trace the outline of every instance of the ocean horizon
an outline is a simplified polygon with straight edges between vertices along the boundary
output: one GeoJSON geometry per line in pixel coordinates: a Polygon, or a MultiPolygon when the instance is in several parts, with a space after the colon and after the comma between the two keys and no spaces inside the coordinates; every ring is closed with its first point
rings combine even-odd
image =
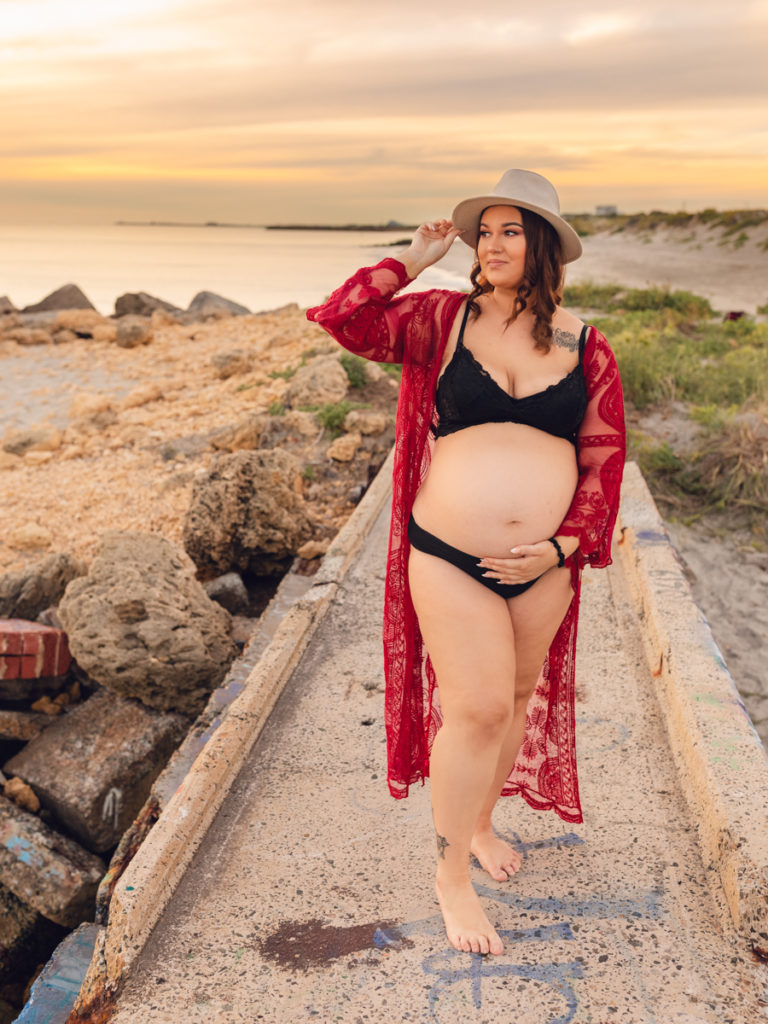
{"type": "MultiPolygon", "coordinates": [[[[371,265],[402,250],[393,243],[409,237],[403,229],[362,231],[222,226],[112,224],[102,225],[0,226],[0,295],[7,295],[19,309],[36,303],[64,284],[76,283],[102,314],[112,315],[116,298],[125,293],[144,291],[186,310],[197,291],[212,291],[244,305],[254,312],[272,309],[294,302],[303,307],[319,303],[359,267],[371,265]]],[[[458,242],[440,264],[427,270],[410,289],[437,287],[466,290],[471,251],[458,242]]]]}

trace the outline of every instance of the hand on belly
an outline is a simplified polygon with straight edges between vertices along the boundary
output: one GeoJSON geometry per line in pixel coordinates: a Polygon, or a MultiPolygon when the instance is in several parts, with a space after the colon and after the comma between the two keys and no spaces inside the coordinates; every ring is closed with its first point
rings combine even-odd
{"type": "Polygon", "coordinates": [[[558,557],[553,545],[548,539],[538,543],[515,547],[508,558],[486,557],[478,560],[478,564],[487,570],[483,575],[491,579],[495,579],[504,584],[520,584],[536,579],[558,563],[558,557]]]}

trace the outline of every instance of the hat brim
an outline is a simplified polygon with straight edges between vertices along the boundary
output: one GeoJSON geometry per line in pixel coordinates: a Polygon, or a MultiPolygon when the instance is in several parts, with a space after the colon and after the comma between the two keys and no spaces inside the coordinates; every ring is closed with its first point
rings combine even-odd
{"type": "Polygon", "coordinates": [[[474,251],[477,247],[480,219],[482,211],[492,206],[505,205],[526,209],[537,214],[550,223],[557,233],[561,241],[563,263],[573,262],[582,255],[582,243],[576,231],[561,217],[542,207],[523,201],[517,201],[496,195],[488,195],[464,200],[457,205],[453,212],[451,219],[454,226],[460,229],[459,238],[474,251]]]}

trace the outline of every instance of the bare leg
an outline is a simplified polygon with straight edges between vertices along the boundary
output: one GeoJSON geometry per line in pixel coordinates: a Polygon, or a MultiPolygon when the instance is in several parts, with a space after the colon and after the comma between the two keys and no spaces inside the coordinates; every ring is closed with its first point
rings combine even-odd
{"type": "Polygon", "coordinates": [[[510,727],[514,703],[515,646],[512,622],[504,601],[448,562],[414,550],[409,566],[411,591],[420,626],[439,681],[443,724],[433,744],[430,768],[432,805],[438,845],[437,891],[449,939],[456,949],[484,953],[502,953],[503,944],[485,914],[469,879],[469,853],[472,834],[497,769],[501,748],[510,727]]]}
{"type": "Polygon", "coordinates": [[[471,851],[486,871],[497,881],[505,881],[520,868],[521,855],[508,843],[496,835],[493,829],[491,816],[505,782],[514,764],[525,734],[526,710],[530,696],[536,685],[546,654],[572,599],[569,569],[555,570],[549,572],[525,593],[507,601],[515,636],[516,671],[514,712],[511,724],[503,742],[494,778],[478,817],[471,844],[471,851]]]}

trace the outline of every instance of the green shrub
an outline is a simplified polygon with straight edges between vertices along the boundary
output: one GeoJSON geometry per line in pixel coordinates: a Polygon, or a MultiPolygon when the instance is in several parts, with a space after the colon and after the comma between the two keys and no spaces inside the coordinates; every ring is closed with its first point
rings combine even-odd
{"type": "Polygon", "coordinates": [[[272,416],[280,416],[284,415],[286,410],[284,404],[278,400],[273,400],[268,407],[268,414],[272,416]]]}
{"type": "Polygon", "coordinates": [[[354,403],[344,400],[337,403],[328,403],[322,406],[308,407],[304,410],[314,412],[319,422],[329,433],[332,438],[339,436],[343,431],[344,420],[351,410],[367,407],[360,403],[354,403]]]}
{"type": "Polygon", "coordinates": [[[349,387],[353,389],[362,389],[367,383],[365,360],[360,357],[346,351],[341,354],[340,361],[347,375],[349,382],[349,387]]]}

